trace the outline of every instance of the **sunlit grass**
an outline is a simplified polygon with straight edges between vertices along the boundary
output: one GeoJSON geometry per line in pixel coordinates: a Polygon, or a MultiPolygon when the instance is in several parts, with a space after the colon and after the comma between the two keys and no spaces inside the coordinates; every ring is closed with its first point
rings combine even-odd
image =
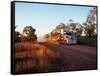
{"type": "Polygon", "coordinates": [[[15,54],[15,58],[16,62],[15,63],[16,69],[16,73],[32,73],[43,72],[58,71],[60,70],[59,66],[60,62],[59,55],[60,55],[59,53],[55,53],[55,52],[49,49],[43,45],[38,43],[30,42],[19,42],[21,43],[16,43],[15,47],[16,49],[15,54]]]}

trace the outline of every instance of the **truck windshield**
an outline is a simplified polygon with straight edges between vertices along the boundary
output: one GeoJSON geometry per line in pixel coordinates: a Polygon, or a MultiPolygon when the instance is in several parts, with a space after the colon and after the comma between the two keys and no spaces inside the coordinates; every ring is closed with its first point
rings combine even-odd
{"type": "Polygon", "coordinates": [[[73,35],[70,33],[66,33],[66,35],[73,35]]]}

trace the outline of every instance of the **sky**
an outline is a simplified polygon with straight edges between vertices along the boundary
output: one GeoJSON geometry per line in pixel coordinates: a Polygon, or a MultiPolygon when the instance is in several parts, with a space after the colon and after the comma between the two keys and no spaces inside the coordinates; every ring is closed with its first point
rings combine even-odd
{"type": "Polygon", "coordinates": [[[62,22],[64,23],[68,23],[70,19],[73,19],[75,22],[84,23],[86,20],[87,15],[89,11],[90,10],[94,7],[81,6],[77,6],[65,5],[58,5],[48,4],[44,4],[28,3],[24,3],[16,2],[15,7],[15,26],[17,26],[16,31],[18,31],[22,32],[22,29],[26,26],[31,26],[36,29],[36,32],[37,36],[42,36],[52,31],[58,24],[62,22]]]}

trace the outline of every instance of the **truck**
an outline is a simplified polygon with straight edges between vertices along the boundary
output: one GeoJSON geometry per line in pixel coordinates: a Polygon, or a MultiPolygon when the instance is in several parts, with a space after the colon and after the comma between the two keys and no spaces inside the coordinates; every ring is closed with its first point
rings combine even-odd
{"type": "Polygon", "coordinates": [[[61,33],[59,37],[59,43],[67,45],[72,44],[77,44],[77,39],[71,31],[64,29],[63,30],[62,28],[61,33]]]}

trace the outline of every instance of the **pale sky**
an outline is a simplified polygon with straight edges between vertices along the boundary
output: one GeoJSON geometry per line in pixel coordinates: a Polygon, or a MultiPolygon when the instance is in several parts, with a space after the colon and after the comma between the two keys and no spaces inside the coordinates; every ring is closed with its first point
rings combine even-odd
{"type": "Polygon", "coordinates": [[[46,34],[52,31],[58,24],[62,22],[66,23],[70,20],[68,19],[73,19],[75,22],[84,23],[86,20],[87,15],[89,11],[90,10],[94,7],[83,6],[79,6],[63,5],[58,5],[48,4],[44,4],[28,3],[24,3],[16,2],[15,7],[15,25],[19,27],[16,28],[17,31],[20,31],[23,27],[27,25],[31,26],[36,29],[36,32],[37,36],[41,36],[46,34]]]}

